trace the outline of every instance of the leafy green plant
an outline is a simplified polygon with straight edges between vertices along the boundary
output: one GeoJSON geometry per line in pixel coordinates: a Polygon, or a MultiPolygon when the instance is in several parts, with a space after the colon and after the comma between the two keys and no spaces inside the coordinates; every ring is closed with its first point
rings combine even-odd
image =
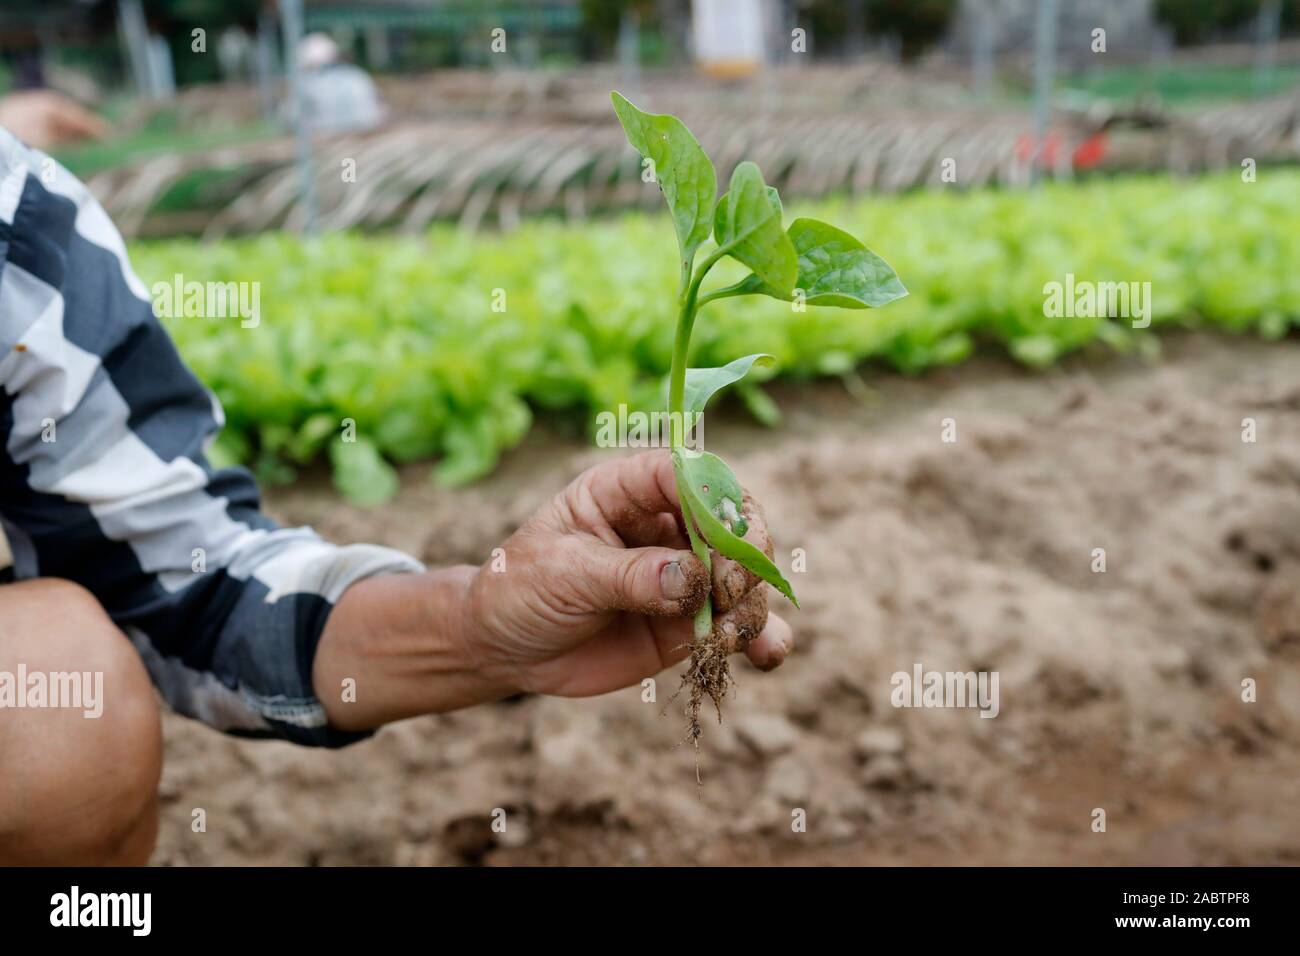
{"type": "MultiPolygon", "coordinates": [[[[800,217],[783,229],[783,208],[776,189],[765,184],[758,166],[746,160],[734,168],[727,192],[718,198],[714,166],[689,130],[676,116],[644,113],[616,91],[610,97],[630,144],[648,161],[668,205],[677,238],[680,263],[677,322],[669,376],[668,407],[671,425],[671,451],[681,511],[693,552],[710,571],[713,552],[738,563],[773,586],[797,606],[793,589],[769,556],[745,538],[748,528],[741,485],[728,465],[715,454],[686,447],[687,425],[720,389],[743,379],[753,368],[772,360],[770,354],[750,354],[717,368],[688,368],[691,336],[698,313],[707,303],[736,296],[759,295],[797,303],[860,309],[882,306],[908,293],[891,267],[852,235],[824,222],[800,217]],[[712,268],[728,256],[752,271],[737,282],[704,292],[701,286],[712,268]],[[697,268],[696,256],[712,236],[713,243],[697,268]]],[[[699,740],[699,705],[706,694],[717,708],[731,681],[721,637],[713,623],[711,597],[695,617],[691,664],[687,672],[689,739],[699,740]]]]}
{"type": "MultiPolygon", "coordinates": [[[[206,243],[184,238],[131,242],[131,260],[146,286],[175,278],[261,283],[263,321],[251,330],[229,321],[179,316],[164,319],[184,359],[223,402],[227,423],[210,455],[220,464],[251,463],[265,480],[293,480],[297,469],[357,450],[377,474],[360,481],[361,468],[335,473],[340,491],[353,500],[369,500],[394,483],[379,476],[392,463],[435,461],[440,485],[477,480],[529,434],[536,416],[566,430],[596,429],[595,414],[623,403],[640,411],[661,410],[673,343],[663,330],[674,320],[680,272],[674,232],[659,217],[637,212],[579,224],[527,219],[515,231],[465,237],[443,224],[420,236],[330,233],[307,243],[286,232],[206,243]],[[355,419],[358,442],[336,450],[342,420],[355,419]],[[510,310],[494,313],[486,289],[508,288],[510,310]]],[[[910,294],[864,321],[856,311],[821,307],[793,313],[790,303],[763,295],[738,295],[711,302],[690,340],[694,364],[721,367],[747,352],[774,354],[770,369],[760,362],[732,389],[756,417],[770,422],[774,411],[758,380],[851,376],[863,362],[912,374],[963,361],[978,350],[1003,352],[1032,367],[1047,367],[1079,351],[1155,354],[1162,336],[1187,327],[1276,338],[1300,333],[1300,231],[1294,228],[1300,169],[1276,166],[1248,184],[1236,172],[1189,179],[1158,175],[1044,183],[1038,190],[929,191],[799,203],[798,215],[824,219],[872,242],[907,281],[910,294]],[[1145,329],[1104,316],[1046,314],[1044,284],[1070,272],[1095,280],[1152,279],[1152,325],[1145,329]]],[[[725,284],[743,280],[750,270],[728,257],[714,267],[709,280],[725,284]]]]}

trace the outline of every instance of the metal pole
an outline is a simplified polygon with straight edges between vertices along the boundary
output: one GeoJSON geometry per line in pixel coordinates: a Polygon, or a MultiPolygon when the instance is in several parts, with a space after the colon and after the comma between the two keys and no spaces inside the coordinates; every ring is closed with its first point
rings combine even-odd
{"type": "Polygon", "coordinates": [[[1281,8],[1281,0],[1264,0],[1259,12],[1257,31],[1255,66],[1255,87],[1258,94],[1265,95],[1273,90],[1278,37],[1280,32],[1281,8]]]}
{"type": "Polygon", "coordinates": [[[149,64],[148,31],[140,0],[120,0],[118,7],[118,28],[122,43],[127,52],[127,56],[136,89],[140,96],[151,99],[156,98],[149,64]]]}
{"type": "Polygon", "coordinates": [[[1036,183],[1040,176],[1039,167],[1044,151],[1050,112],[1050,107],[1055,65],[1057,18],[1057,0],[1039,0],[1035,32],[1033,131],[1034,138],[1030,176],[1031,183],[1036,183]]]}
{"type": "Polygon", "coordinates": [[[847,25],[848,41],[846,45],[846,52],[849,58],[855,62],[860,61],[866,53],[866,17],[865,0],[850,0],[847,6],[847,25]]]}
{"type": "Polygon", "coordinates": [[[284,47],[284,57],[289,85],[291,118],[296,144],[296,158],[301,186],[301,200],[305,214],[304,233],[312,236],[316,231],[316,201],[312,166],[310,137],[304,123],[302,87],[298,51],[303,32],[302,0],[279,0],[284,47]]]}
{"type": "Polygon", "coordinates": [[[276,72],[275,55],[274,18],[266,9],[259,14],[257,31],[255,64],[258,90],[264,117],[268,122],[274,121],[276,114],[274,83],[274,76],[276,72]]]}
{"type": "Polygon", "coordinates": [[[971,44],[973,85],[976,97],[982,101],[988,100],[992,94],[994,73],[994,27],[992,11],[989,9],[988,0],[975,0],[970,5],[971,13],[973,18],[971,44]]]}
{"type": "Polygon", "coordinates": [[[635,89],[640,82],[640,14],[634,9],[627,9],[621,14],[617,43],[618,58],[625,85],[630,89],[635,89]]]}

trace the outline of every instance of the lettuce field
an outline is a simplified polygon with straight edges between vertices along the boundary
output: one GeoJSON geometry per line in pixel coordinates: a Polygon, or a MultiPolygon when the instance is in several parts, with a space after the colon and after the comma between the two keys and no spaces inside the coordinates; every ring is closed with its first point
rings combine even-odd
{"type": "MultiPolygon", "coordinates": [[[[204,245],[192,240],[134,243],[132,261],[147,286],[175,281],[258,283],[261,315],[255,327],[242,327],[239,319],[177,314],[163,316],[187,361],[224,403],[228,421],[213,458],[252,464],[264,479],[288,478],[295,467],[328,456],[340,491],[359,502],[382,500],[396,485],[389,462],[436,460],[435,476],[444,483],[468,482],[491,471],[502,452],[520,441],[539,412],[591,426],[595,413],[619,407],[659,408],[671,355],[672,304],[679,276],[671,231],[648,214],[577,226],[535,220],[508,234],[468,236],[442,226],[419,238],[337,233],[306,241],[282,233],[204,245]],[[355,429],[356,442],[337,441],[344,428],[355,429]]],[[[909,373],[961,361],[979,346],[1002,347],[1019,362],[1043,367],[1082,347],[1155,350],[1160,328],[1199,326],[1279,338],[1300,322],[1300,171],[1261,170],[1255,183],[1230,174],[1191,181],[1149,177],[1045,186],[1032,192],[916,193],[896,197],[799,205],[788,212],[831,220],[856,235],[893,265],[911,295],[880,311],[850,312],[749,297],[719,301],[695,337],[693,365],[720,365],[735,355],[766,351],[777,358],[769,374],[794,377],[846,375],[870,359],[909,373]],[[1134,329],[1131,318],[1069,314],[1045,307],[1047,285],[1068,280],[1150,284],[1150,328],[1134,329]]],[[[756,416],[775,422],[777,410],[756,385],[739,392],[756,416]]],[[[743,266],[720,264],[719,285],[742,279],[743,266]]]]}

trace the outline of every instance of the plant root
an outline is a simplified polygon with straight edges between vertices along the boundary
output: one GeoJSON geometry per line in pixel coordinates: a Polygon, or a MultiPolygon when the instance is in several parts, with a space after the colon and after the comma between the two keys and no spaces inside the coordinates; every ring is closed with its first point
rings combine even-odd
{"type": "MultiPolygon", "coordinates": [[[[697,785],[702,787],[699,768],[700,739],[704,735],[701,717],[706,699],[712,703],[718,722],[722,724],[722,702],[737,686],[730,665],[731,655],[745,650],[766,626],[768,611],[768,587],[759,577],[738,563],[723,557],[715,551],[711,554],[713,625],[708,635],[694,638],[688,646],[690,651],[689,664],[678,688],[666,704],[665,709],[685,691],[687,731],[682,743],[689,743],[695,751],[697,785]]],[[[772,542],[766,531],[762,509],[746,491],[744,498],[744,513],[751,518],[745,538],[772,559],[774,552],[772,542]]]]}
{"type": "Polygon", "coordinates": [[[767,594],[764,588],[756,587],[723,617],[715,619],[714,626],[707,636],[693,640],[689,647],[691,652],[689,662],[680,684],[669,704],[685,691],[687,731],[682,743],[689,743],[695,751],[697,785],[702,786],[699,765],[700,740],[703,735],[702,717],[706,700],[711,702],[719,724],[722,724],[722,702],[734,690],[736,683],[730,664],[731,655],[746,649],[750,641],[761,632],[767,617],[767,594]]]}
{"type": "Polygon", "coordinates": [[[701,714],[706,697],[712,702],[718,722],[722,722],[721,703],[734,685],[729,660],[729,641],[722,636],[718,627],[714,627],[706,637],[694,641],[691,646],[691,657],[679,690],[687,690],[686,716],[687,720],[687,733],[684,741],[691,744],[695,752],[697,784],[701,784],[699,769],[699,741],[702,735],[701,714]]]}

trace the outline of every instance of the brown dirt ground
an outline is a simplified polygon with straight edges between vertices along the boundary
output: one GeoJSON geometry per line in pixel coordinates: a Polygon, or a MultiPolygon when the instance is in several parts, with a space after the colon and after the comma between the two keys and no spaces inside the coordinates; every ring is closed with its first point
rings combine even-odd
{"type": "MultiPolygon", "coordinates": [[[[1167,340],[1161,362],[1083,356],[1045,374],[989,358],[913,380],[881,372],[869,390],[828,383],[773,389],[787,421],[773,433],[736,418],[715,419],[708,438],[765,505],[780,564],[789,569],[792,548],[807,550],[807,572],[792,576],[804,610],[789,612],[800,644],[785,666],[767,676],[738,661],[738,688],[721,726],[706,726],[699,794],[677,704],[660,716],[678,677],[660,678],[657,703],[642,703],[639,687],[584,701],[530,698],[398,724],[341,753],[230,739],[169,714],[159,864],[691,864],[1300,864],[1300,340],[1272,343],[1184,335],[1167,340]],[[991,721],[970,710],[892,708],[890,675],[917,662],[929,670],[998,670],[1002,713],[991,721]],[[192,808],[207,809],[207,833],[190,832],[192,808]],[[1242,678],[1257,680],[1259,701],[1241,702],[1242,678]],[[1094,547],[1107,550],[1106,573],[1089,570],[1094,547]],[[941,421],[956,419],[957,442],[940,442],[941,421]],[[1244,417],[1257,420],[1258,442],[1242,443],[1244,417]],[[791,832],[792,809],[806,809],[807,832],[791,832]],[[1095,807],[1107,810],[1106,833],[1090,829],[1095,807]],[[493,809],[506,810],[506,833],[491,832],[493,809]]],[[[433,488],[423,466],[408,470],[397,501],[369,513],[343,506],[319,478],[269,496],[273,512],[341,541],[374,540],[404,548],[432,563],[481,562],[514,525],[601,452],[539,430],[489,480],[454,493],[433,488]]]]}

